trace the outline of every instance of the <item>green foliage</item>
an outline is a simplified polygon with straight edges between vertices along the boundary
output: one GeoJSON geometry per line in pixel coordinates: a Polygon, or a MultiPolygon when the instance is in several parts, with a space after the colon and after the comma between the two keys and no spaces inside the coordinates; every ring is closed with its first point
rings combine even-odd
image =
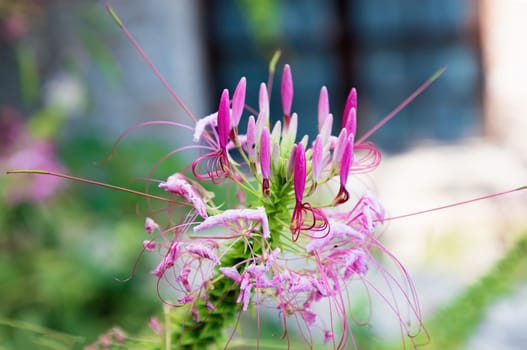
{"type": "Polygon", "coordinates": [[[477,282],[462,293],[436,314],[427,324],[431,337],[431,343],[428,348],[433,349],[462,349],[464,344],[473,333],[484,317],[488,308],[499,299],[512,293],[519,285],[527,280],[527,235],[524,235],[504,257],[485,275],[477,282]]]}

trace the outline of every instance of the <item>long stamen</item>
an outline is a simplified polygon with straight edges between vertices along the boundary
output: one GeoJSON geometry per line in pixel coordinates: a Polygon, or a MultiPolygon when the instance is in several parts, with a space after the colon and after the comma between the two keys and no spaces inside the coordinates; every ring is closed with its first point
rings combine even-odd
{"type": "Polygon", "coordinates": [[[447,66],[443,66],[420,86],[409,96],[400,104],[378,123],[358,140],[357,143],[362,143],[378,130],[411,102],[427,88],[447,70],[447,66]]]}
{"type": "Polygon", "coordinates": [[[191,119],[194,123],[197,119],[179,96],[166,80],[153,63],[140,46],[136,40],[133,36],[127,29],[117,15],[113,10],[109,4],[105,4],[105,7],[111,16],[117,24],[122,30],[125,35],[130,42],[143,59],[154,74],[161,82],[176,101],[179,105],[191,119]]]}
{"type": "Polygon", "coordinates": [[[386,218],[384,218],[385,221],[390,220],[395,220],[399,219],[418,215],[433,212],[455,207],[475,202],[492,198],[498,197],[520,191],[527,190],[527,186],[523,186],[514,189],[496,193],[475,198],[437,207],[419,211],[395,216],[386,218]]]}
{"type": "Polygon", "coordinates": [[[171,199],[153,195],[146,193],[129,189],[122,187],[108,184],[100,182],[93,180],[85,179],[73,176],[55,172],[42,170],[28,170],[23,169],[19,170],[12,170],[6,171],[6,175],[15,174],[29,174],[46,175],[64,178],[69,180],[81,182],[103,187],[122,191],[148,198],[155,199],[171,203],[178,203],[180,202],[171,199]]]}

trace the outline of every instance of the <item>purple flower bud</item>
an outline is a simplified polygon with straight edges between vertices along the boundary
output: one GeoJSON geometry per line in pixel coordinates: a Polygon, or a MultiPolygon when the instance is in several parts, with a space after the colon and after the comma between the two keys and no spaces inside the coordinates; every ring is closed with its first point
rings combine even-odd
{"type": "Polygon", "coordinates": [[[237,128],[242,114],[244,109],[245,104],[246,84],[246,78],[242,77],[239,82],[234,92],[232,100],[231,128],[232,129],[237,128]]]}
{"type": "Polygon", "coordinates": [[[321,89],[318,104],[318,129],[320,130],[322,127],[327,116],[329,115],[330,111],[328,93],[327,89],[324,85],[321,89]]]}
{"type": "Polygon", "coordinates": [[[221,96],[220,101],[218,112],[217,122],[218,126],[218,130],[219,144],[221,149],[225,149],[228,141],[230,129],[230,110],[229,106],[230,104],[229,97],[229,93],[227,89],[224,89],[221,96]]]}
{"type": "Polygon", "coordinates": [[[291,113],[292,102],[293,98],[293,83],[291,71],[290,66],[286,64],[283,70],[281,86],[281,96],[282,100],[283,112],[286,124],[288,124],[291,113]]]}

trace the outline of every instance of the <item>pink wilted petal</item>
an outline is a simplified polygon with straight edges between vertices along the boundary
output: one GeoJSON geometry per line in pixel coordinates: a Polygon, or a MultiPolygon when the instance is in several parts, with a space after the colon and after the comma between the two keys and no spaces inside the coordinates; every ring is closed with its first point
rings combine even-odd
{"type": "Polygon", "coordinates": [[[144,241],[143,242],[143,246],[146,251],[154,251],[156,247],[156,243],[154,241],[150,240],[146,240],[144,241]]]}
{"type": "Polygon", "coordinates": [[[241,276],[235,267],[223,267],[218,270],[222,273],[222,274],[234,281],[239,283],[241,280],[241,276]]]}
{"type": "Polygon", "coordinates": [[[165,190],[180,196],[191,203],[199,214],[204,218],[207,218],[206,205],[199,193],[194,188],[187,180],[185,176],[179,173],[175,173],[167,178],[167,181],[159,184],[159,187],[165,190]]]}
{"type": "Polygon", "coordinates": [[[155,333],[159,335],[162,333],[163,329],[163,327],[159,321],[158,318],[154,317],[151,317],[149,321],[149,325],[150,327],[154,332],[155,333]]]}
{"type": "Polygon", "coordinates": [[[318,104],[318,129],[321,130],[322,126],[324,123],[327,117],[330,113],[329,101],[327,88],[324,85],[321,89],[318,104]]]}
{"type": "Polygon", "coordinates": [[[295,151],[294,184],[295,197],[297,202],[302,202],[303,198],[306,180],[306,159],[304,147],[303,143],[298,143],[295,151]]]}
{"type": "Polygon", "coordinates": [[[237,128],[242,114],[244,109],[245,104],[246,86],[246,78],[242,77],[239,82],[234,92],[232,99],[232,104],[231,125],[231,129],[237,128]]]}
{"type": "Polygon", "coordinates": [[[334,338],[334,333],[328,330],[329,331],[325,331],[324,336],[324,344],[326,344],[333,340],[334,338]]]}
{"type": "MultiPolygon", "coordinates": [[[[357,92],[355,88],[354,89],[353,87],[348,95],[345,106],[342,120],[343,122],[342,126],[345,127],[348,123],[348,119],[350,111],[352,108],[357,109],[357,92]]],[[[351,129],[347,131],[351,132],[351,129]]]]}
{"type": "Polygon", "coordinates": [[[186,248],[187,252],[197,255],[202,258],[210,260],[216,264],[219,264],[220,262],[216,254],[213,249],[210,248],[201,243],[190,243],[186,248]]]}
{"type": "Polygon", "coordinates": [[[292,293],[310,292],[313,290],[313,286],[311,278],[304,276],[294,272],[291,273],[291,274],[288,291],[292,293]]]}
{"type": "Polygon", "coordinates": [[[344,264],[345,264],[344,279],[348,279],[354,275],[364,276],[368,270],[367,258],[363,251],[356,249],[352,249],[347,251],[344,264]]]}
{"type": "Polygon", "coordinates": [[[191,295],[186,295],[177,298],[178,303],[183,304],[188,304],[192,303],[195,299],[195,297],[191,295]]]}
{"type": "Polygon", "coordinates": [[[301,314],[302,318],[308,327],[310,327],[315,323],[317,316],[315,313],[310,310],[304,310],[306,311],[302,311],[301,314]]]}
{"type": "Polygon", "coordinates": [[[152,219],[148,217],[145,220],[145,230],[147,234],[151,234],[152,233],[156,230],[159,230],[160,228],[158,224],[152,219]]]}
{"type": "Polygon", "coordinates": [[[214,113],[209,115],[202,118],[197,121],[194,130],[193,140],[194,142],[198,142],[201,138],[201,137],[207,126],[216,127],[217,125],[217,121],[218,113],[216,112],[214,113]]]}
{"type": "Polygon", "coordinates": [[[281,86],[281,96],[282,100],[283,112],[287,122],[291,113],[292,102],[294,93],[292,76],[290,66],[286,64],[283,70],[281,86]]]}
{"type": "Polygon", "coordinates": [[[169,250],[163,259],[152,273],[152,275],[154,275],[160,278],[162,277],[167,269],[173,266],[179,251],[179,248],[181,244],[180,242],[174,242],[169,249],[169,250]]]}
{"type": "Polygon", "coordinates": [[[243,305],[242,309],[243,311],[247,311],[250,300],[251,295],[251,291],[253,287],[253,285],[251,281],[250,282],[250,277],[248,273],[244,272],[242,275],[241,279],[240,288],[240,293],[237,300],[237,303],[242,303],[243,305]]]}
{"type": "Polygon", "coordinates": [[[230,130],[230,110],[229,105],[230,107],[229,93],[227,89],[224,89],[221,96],[218,111],[218,122],[217,120],[218,127],[218,131],[219,145],[221,149],[225,149],[228,141],[230,130]]]}
{"type": "Polygon", "coordinates": [[[223,225],[230,223],[235,223],[241,220],[248,221],[256,221],[261,223],[263,236],[265,238],[270,238],[270,233],[267,215],[265,211],[264,207],[258,207],[255,209],[228,209],[221,213],[213,216],[210,216],[198,225],[193,228],[194,232],[197,232],[223,225]]]}

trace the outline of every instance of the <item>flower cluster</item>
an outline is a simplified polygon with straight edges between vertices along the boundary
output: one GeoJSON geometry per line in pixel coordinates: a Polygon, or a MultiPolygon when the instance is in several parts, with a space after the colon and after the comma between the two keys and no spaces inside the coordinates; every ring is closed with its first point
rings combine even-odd
{"type": "MultiPolygon", "coordinates": [[[[231,98],[228,89],[222,92],[217,112],[196,121],[193,135],[201,154],[188,167],[160,182],[159,187],[170,194],[169,219],[161,225],[159,215],[146,219],[145,231],[154,237],[144,242],[145,250],[162,252],[162,259],[152,274],[175,290],[175,304],[188,306],[196,329],[229,298],[243,311],[253,305],[259,314],[263,307],[277,309],[286,335],[288,321],[296,323],[307,341],[312,342],[311,331],[316,329],[322,332],[325,342],[333,342],[335,349],[354,342],[348,311],[350,298],[347,287],[350,281],[359,280],[366,287],[372,285],[365,276],[371,267],[379,271],[392,292],[396,290],[404,296],[409,309],[419,320],[419,310],[410,280],[403,268],[375,237],[375,228],[384,221],[384,208],[371,193],[354,193],[347,183],[350,175],[372,171],[380,163],[381,155],[373,143],[356,141],[357,109],[357,92],[352,88],[346,101],[340,132],[332,136],[334,118],[330,111],[327,88],[322,87],[318,104],[318,134],[311,143],[306,135],[297,142],[297,127],[300,117],[292,111],[293,81],[290,66],[285,64],[282,76],[281,91],[283,118],[270,127],[269,88],[263,83],[259,86],[259,110],[249,117],[243,134],[239,126],[245,109],[246,78],[241,78],[231,98]],[[236,204],[230,207],[228,202],[217,206],[213,201],[213,195],[201,185],[206,182],[223,185],[217,191],[229,187],[236,193],[236,204]],[[374,257],[373,250],[385,252],[403,272],[403,281],[396,280],[374,257]],[[326,302],[328,315],[316,313],[315,303],[326,302]],[[189,210],[175,219],[172,208],[186,205],[189,210]]],[[[398,300],[382,296],[399,316],[398,300]]],[[[400,320],[406,334],[410,334],[409,326],[400,320]]]]}
{"type": "MultiPolygon", "coordinates": [[[[28,124],[23,122],[22,117],[16,109],[5,106],[0,108],[0,169],[22,169],[34,166],[58,172],[64,171],[64,167],[58,160],[54,144],[51,140],[33,135],[28,124]]],[[[59,178],[51,177],[23,178],[18,177],[6,182],[4,193],[6,203],[12,206],[26,202],[35,202],[40,203],[55,196],[63,185],[59,178]]],[[[0,188],[5,184],[1,181],[0,188]]]]}

